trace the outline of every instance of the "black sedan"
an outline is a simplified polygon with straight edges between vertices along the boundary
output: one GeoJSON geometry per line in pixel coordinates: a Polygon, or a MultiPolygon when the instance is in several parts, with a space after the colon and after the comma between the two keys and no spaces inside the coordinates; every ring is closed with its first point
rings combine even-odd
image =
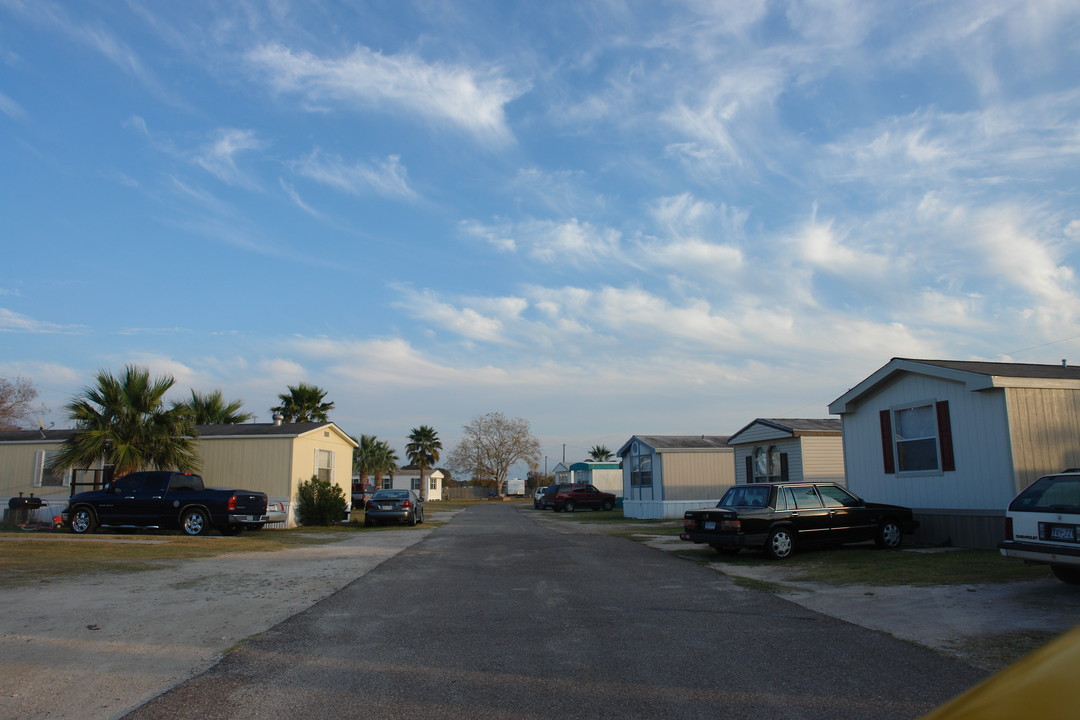
{"type": "Polygon", "coordinates": [[[918,525],[910,509],[898,506],[866,502],[835,483],[767,483],[735,486],[729,489],[715,508],[687,511],[684,515],[684,531],[680,536],[682,540],[708,544],[722,554],[734,554],[743,548],[761,549],[773,559],[788,558],[800,544],[836,544],[874,540],[880,548],[899,548],[903,534],[914,532],[918,525]]]}
{"type": "Polygon", "coordinates": [[[376,491],[366,503],[364,524],[369,527],[378,522],[392,521],[399,522],[407,522],[411,527],[424,522],[424,515],[423,504],[412,490],[398,489],[386,489],[376,491]]]}

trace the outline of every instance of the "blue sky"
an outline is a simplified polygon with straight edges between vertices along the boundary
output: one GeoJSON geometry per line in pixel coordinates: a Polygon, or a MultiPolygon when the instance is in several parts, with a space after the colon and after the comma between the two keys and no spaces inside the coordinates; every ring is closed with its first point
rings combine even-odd
{"type": "Polygon", "coordinates": [[[63,428],[62,406],[101,370],[136,363],[176,377],[177,395],[219,389],[266,421],[279,393],[301,381],[320,385],[337,406],[332,418],[349,434],[373,433],[403,451],[405,434],[420,423],[437,428],[449,453],[463,424],[489,410],[529,419],[549,462],[580,460],[594,443],[616,449],[633,434],[729,434],[757,417],[826,417],[827,404],[895,356],[1050,363],[1080,359],[1080,82],[1080,4],[1067,1],[621,1],[520,3],[446,0],[183,2],[0,0],[0,232],[6,260],[0,271],[0,377],[29,377],[63,428]]]}

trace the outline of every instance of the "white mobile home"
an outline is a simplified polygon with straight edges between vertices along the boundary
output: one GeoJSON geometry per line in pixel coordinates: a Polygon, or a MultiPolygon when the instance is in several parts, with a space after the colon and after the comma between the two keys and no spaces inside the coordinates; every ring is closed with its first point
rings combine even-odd
{"type": "Polygon", "coordinates": [[[1002,517],[1009,502],[1021,490],[1043,474],[1080,466],[1080,368],[1050,365],[895,358],[829,405],[829,411],[842,417],[844,462],[850,489],[869,500],[908,506],[916,510],[920,540],[972,547],[994,547],[1002,535],[1002,517]]]}

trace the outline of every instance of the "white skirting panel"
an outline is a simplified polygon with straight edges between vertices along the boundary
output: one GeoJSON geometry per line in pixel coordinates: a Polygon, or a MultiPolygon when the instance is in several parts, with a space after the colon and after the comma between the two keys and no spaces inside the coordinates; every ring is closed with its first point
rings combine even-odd
{"type": "Polygon", "coordinates": [[[639,519],[681,519],[686,511],[716,506],[720,498],[680,501],[624,500],[623,507],[625,517],[639,519]]]}

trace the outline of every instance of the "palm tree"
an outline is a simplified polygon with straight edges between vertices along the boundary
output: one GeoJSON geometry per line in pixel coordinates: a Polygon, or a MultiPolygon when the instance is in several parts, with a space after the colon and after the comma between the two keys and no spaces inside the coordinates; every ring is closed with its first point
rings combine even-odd
{"type": "Polygon", "coordinates": [[[373,474],[373,466],[375,462],[375,455],[380,443],[374,435],[362,434],[353,453],[353,472],[358,474],[362,491],[368,480],[369,475],[373,474]]]}
{"type": "Polygon", "coordinates": [[[420,501],[427,501],[427,491],[425,477],[426,470],[438,462],[442,445],[434,429],[422,424],[419,428],[414,428],[408,437],[410,441],[406,447],[406,452],[412,464],[419,466],[420,470],[420,501]]]}
{"type": "Polygon", "coordinates": [[[241,411],[243,403],[240,399],[230,402],[225,401],[221,389],[209,393],[201,394],[192,389],[190,399],[183,401],[173,401],[173,409],[183,409],[189,414],[196,425],[224,424],[238,424],[247,422],[253,418],[253,414],[241,411]]]}
{"type": "Polygon", "coordinates": [[[605,445],[595,445],[589,452],[589,458],[594,461],[599,462],[604,462],[612,460],[614,457],[613,453],[605,445]]]}
{"type": "MultiPolygon", "coordinates": [[[[392,473],[396,470],[399,458],[387,442],[383,441],[379,441],[374,452],[372,466],[372,473],[373,477],[380,479],[392,473]]],[[[381,481],[379,485],[381,488],[381,481]]]]}
{"type": "Polygon", "coordinates": [[[324,422],[328,420],[328,412],[334,409],[334,402],[323,402],[327,392],[318,387],[301,382],[296,386],[288,386],[289,393],[279,395],[282,405],[270,408],[272,412],[280,412],[286,422],[324,422]]]}
{"type": "Polygon", "coordinates": [[[128,364],[119,378],[104,370],[96,374],[96,387],[87,387],[64,408],[80,431],[65,441],[50,463],[50,470],[61,471],[79,467],[89,468],[99,461],[112,466],[117,477],[141,469],[197,471],[200,465],[195,449],[197,433],[191,417],[182,410],[165,408],[163,397],[176,381],[170,376],[152,379],[147,369],[128,364]]]}

